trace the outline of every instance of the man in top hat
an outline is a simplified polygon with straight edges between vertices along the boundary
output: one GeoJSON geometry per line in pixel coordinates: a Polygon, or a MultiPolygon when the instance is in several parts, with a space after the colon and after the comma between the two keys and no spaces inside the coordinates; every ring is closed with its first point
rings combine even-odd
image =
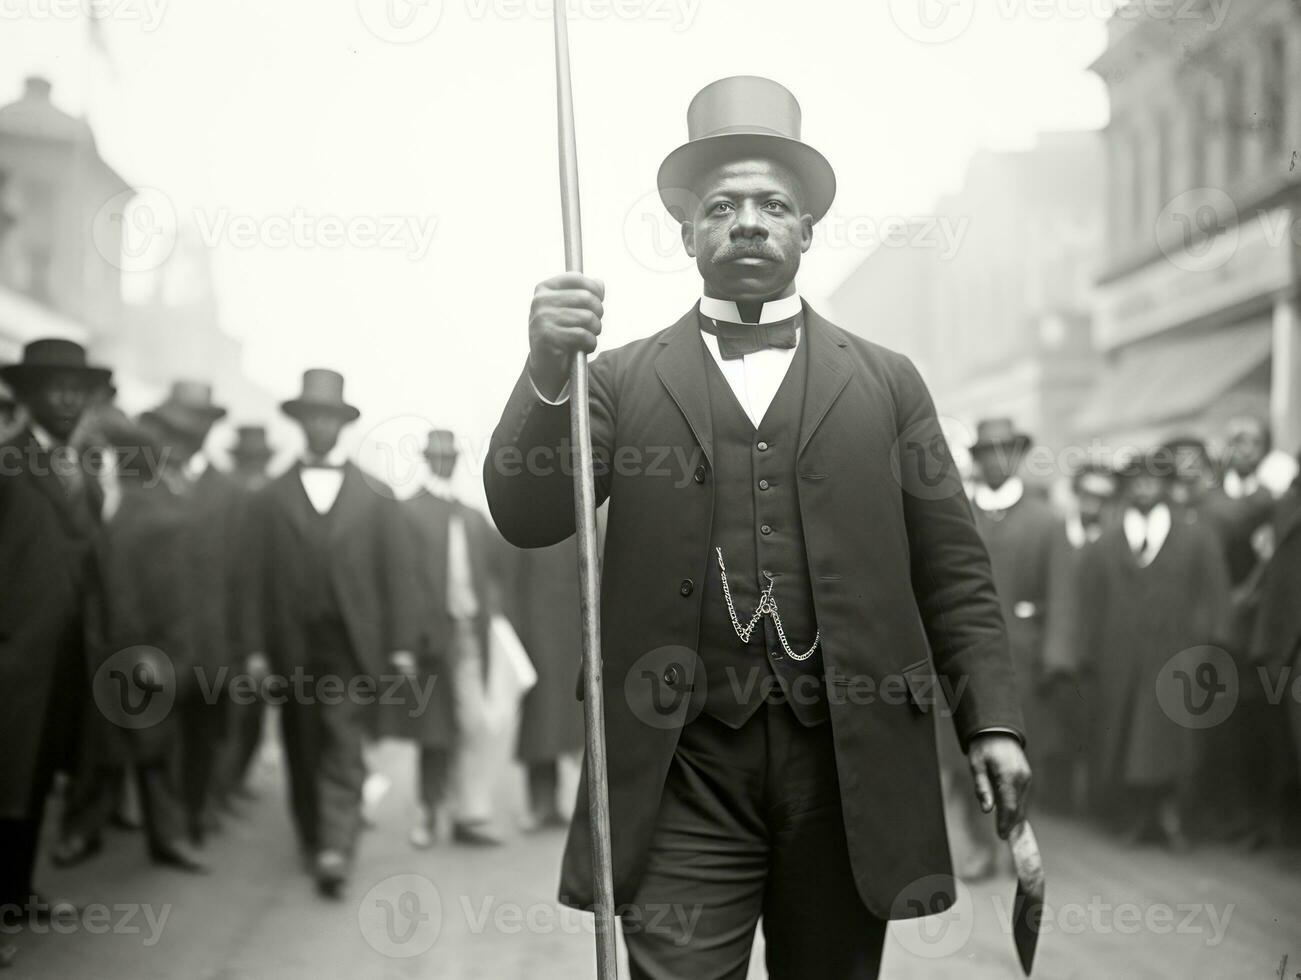
{"type": "MultiPolygon", "coordinates": [[[[615,893],[634,977],[745,977],[757,923],[763,919],[769,975],[776,977],[871,977],[877,974],[887,919],[941,911],[954,896],[934,744],[935,681],[964,686],[954,719],[983,803],[1006,834],[1021,817],[1028,770],[1007,638],[988,560],[925,386],[910,362],[827,321],[800,298],[795,272],[834,196],[835,176],[824,157],[799,139],[799,104],[781,84],[740,76],[705,87],[687,111],[691,141],[668,156],[659,173],[660,192],[704,281],[704,296],[673,326],[595,359],[591,368],[591,409],[598,501],[610,500],[603,574],[602,627],[615,893]],[[699,916],[663,916],[663,909],[687,909],[699,916]]],[[[509,541],[521,547],[550,546],[575,532],[566,383],[573,353],[597,347],[604,285],[586,276],[565,273],[538,285],[529,311],[530,354],[494,435],[484,475],[493,517],[509,541]]],[[[564,901],[586,907],[594,901],[588,823],[572,824],[561,887],[564,901]]],[[[577,812],[588,812],[584,784],[577,812]]]]}
{"type": "Polygon", "coordinates": [[[46,338],[26,345],[21,362],[0,368],[0,380],[9,386],[29,419],[25,427],[0,447],[0,713],[5,719],[5,737],[0,742],[0,906],[15,904],[27,914],[41,914],[41,909],[28,903],[33,894],[31,878],[46,797],[55,770],[68,764],[85,683],[82,604],[90,546],[98,526],[102,496],[93,464],[68,444],[96,391],[110,384],[110,371],[88,364],[84,348],[70,341],[46,338]]]}
{"type": "Polygon", "coordinates": [[[395,723],[387,734],[412,737],[420,747],[418,782],[420,807],[409,839],[420,849],[433,844],[440,813],[450,803],[453,842],[474,846],[491,846],[501,843],[493,825],[493,787],[496,779],[487,709],[487,655],[491,617],[501,611],[504,544],[483,515],[459,500],[452,481],[459,456],[453,432],[442,429],[430,431],[424,455],[429,471],[422,490],[400,504],[414,549],[417,592],[420,602],[418,664],[413,693],[432,692],[432,697],[385,714],[395,723]]]}
{"type": "Polygon", "coordinates": [[[344,427],[359,417],[359,411],[344,400],[344,378],[334,371],[313,368],[304,373],[302,394],[282,404],[282,410],[300,425],[306,441],[305,453],[292,467],[256,495],[250,507],[250,540],[257,549],[261,598],[254,651],[265,652],[273,669],[288,679],[288,692],[282,708],[283,737],[289,769],[291,808],[300,844],[324,897],[340,898],[350,872],[361,819],[362,786],[367,776],[363,753],[364,737],[373,726],[371,710],[384,689],[384,676],[414,670],[416,648],[412,567],[401,516],[388,488],[347,460],[337,443],[344,427]]]}
{"type": "Polygon", "coordinates": [[[19,429],[20,423],[17,417],[17,406],[7,386],[0,384],[0,443],[7,442],[19,429]]]}
{"type": "MultiPolygon", "coordinates": [[[[255,794],[248,782],[249,770],[261,741],[266,704],[260,697],[255,699],[239,698],[231,700],[227,720],[227,734],[219,766],[219,803],[229,811],[235,808],[234,797],[252,798],[255,794]]],[[[237,427],[235,444],[228,450],[234,467],[230,475],[239,488],[239,523],[242,536],[247,537],[248,506],[252,495],[268,484],[267,468],[274,454],[263,425],[247,425],[237,427]]],[[[245,611],[258,599],[250,590],[251,580],[247,575],[236,574],[237,601],[245,611]]],[[[264,657],[246,664],[252,677],[264,678],[268,667],[264,657]]],[[[251,548],[252,544],[241,543],[238,547],[251,548]]]]}
{"type": "Polygon", "coordinates": [[[1213,533],[1193,515],[1170,507],[1170,492],[1178,478],[1177,456],[1168,446],[1135,457],[1121,468],[1124,512],[1083,555],[1079,587],[1075,592],[1078,653],[1075,659],[1089,677],[1100,711],[1094,771],[1110,777],[1109,795],[1121,803],[1111,811],[1123,819],[1125,833],[1132,841],[1153,840],[1183,851],[1188,845],[1184,822],[1189,784],[1194,768],[1198,722],[1212,706],[1218,684],[1205,681],[1222,669],[1210,647],[1222,643],[1227,622],[1228,587],[1223,559],[1213,533]]]}
{"type": "Polygon", "coordinates": [[[218,762],[227,733],[226,720],[230,709],[223,684],[230,673],[242,667],[248,655],[243,622],[245,610],[240,591],[244,572],[239,548],[243,505],[241,489],[232,477],[216,467],[205,447],[213,426],[228,413],[214,402],[212,385],[198,380],[177,380],[165,401],[141,416],[141,424],[154,433],[166,452],[166,474],[174,491],[188,502],[187,561],[176,573],[189,577],[195,640],[190,676],[196,682],[178,693],[183,781],[182,787],[190,838],[199,846],[216,826],[215,799],[218,762]]]}

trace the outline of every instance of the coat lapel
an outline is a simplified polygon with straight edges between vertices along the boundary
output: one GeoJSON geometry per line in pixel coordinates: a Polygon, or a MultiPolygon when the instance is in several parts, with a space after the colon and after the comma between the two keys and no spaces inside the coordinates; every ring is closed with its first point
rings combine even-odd
{"type": "Polygon", "coordinates": [[[663,348],[655,362],[657,374],[675,403],[684,416],[711,466],[713,465],[712,446],[713,431],[708,392],[708,383],[704,358],[708,356],[698,335],[698,306],[693,308],[661,337],[659,342],[663,348]]]}
{"type": "Polygon", "coordinates": [[[805,341],[808,345],[808,377],[800,431],[799,450],[801,454],[852,376],[852,367],[847,349],[847,342],[835,327],[804,304],[805,341]]]}

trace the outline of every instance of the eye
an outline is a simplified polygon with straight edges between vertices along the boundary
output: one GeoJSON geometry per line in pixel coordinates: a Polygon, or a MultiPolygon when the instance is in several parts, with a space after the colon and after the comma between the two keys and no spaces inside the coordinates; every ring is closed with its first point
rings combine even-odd
{"type": "Polygon", "coordinates": [[[721,214],[728,213],[734,210],[733,206],[730,202],[720,201],[713,206],[712,211],[713,214],[721,214]]]}
{"type": "Polygon", "coordinates": [[[786,211],[787,209],[784,203],[776,200],[772,200],[765,203],[764,210],[768,211],[771,213],[781,213],[786,211]]]}

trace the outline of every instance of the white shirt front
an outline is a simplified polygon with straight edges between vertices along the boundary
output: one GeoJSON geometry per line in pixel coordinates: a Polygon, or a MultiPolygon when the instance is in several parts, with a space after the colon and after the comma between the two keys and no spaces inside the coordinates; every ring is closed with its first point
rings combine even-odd
{"type": "MultiPolygon", "coordinates": [[[[447,573],[447,606],[449,615],[458,620],[472,619],[479,614],[479,604],[474,589],[468,534],[462,516],[454,510],[450,516],[448,528],[447,573]]],[[[450,479],[431,473],[426,485],[429,492],[434,496],[452,503],[456,502],[457,498],[450,479]]]]}
{"type": "Polygon", "coordinates": [[[1008,479],[996,490],[982,483],[976,485],[974,498],[977,507],[986,512],[996,512],[1005,511],[1016,505],[1024,495],[1024,484],[1021,478],[1013,476],[1008,479]]]}
{"type": "MultiPolygon", "coordinates": [[[[797,347],[789,349],[764,349],[735,360],[723,360],[716,336],[700,331],[704,343],[752,424],[758,427],[772,402],[788,371],[802,337],[802,330],[797,329],[797,347]]],[[[759,323],[773,323],[793,317],[802,310],[802,299],[797,294],[765,303],[761,309],[759,323]]],[[[700,301],[700,314],[712,319],[735,323],[743,322],[735,302],[703,296],[700,301]]],[[[540,400],[552,405],[561,405],[568,401],[569,388],[567,383],[556,400],[546,398],[534,385],[534,390],[540,400]]]]}
{"type": "Polygon", "coordinates": [[[1140,567],[1147,567],[1157,557],[1167,538],[1172,524],[1172,516],[1169,507],[1164,503],[1156,505],[1146,516],[1134,507],[1126,510],[1123,520],[1124,533],[1140,567]]]}
{"type": "Polygon", "coordinates": [[[300,480],[307,496],[314,509],[320,514],[326,514],[332,509],[341,490],[344,475],[343,466],[346,456],[337,446],[323,461],[307,456],[303,458],[300,470],[300,480]]]}
{"type": "MultiPolygon", "coordinates": [[[[796,329],[797,348],[787,349],[764,349],[733,360],[722,359],[717,337],[702,330],[701,335],[707,348],[752,424],[757,428],[776,395],[788,371],[802,337],[802,330],[796,329]]],[[[758,323],[765,324],[788,319],[798,314],[802,307],[800,295],[794,295],[763,304],[758,323]]],[[[743,322],[735,302],[703,296],[700,302],[700,314],[711,319],[734,323],[743,322]]]]}
{"type": "Polygon", "coordinates": [[[1261,485],[1258,475],[1254,473],[1243,476],[1231,469],[1225,472],[1222,483],[1225,494],[1232,499],[1243,499],[1252,495],[1260,489],[1261,485]]]}

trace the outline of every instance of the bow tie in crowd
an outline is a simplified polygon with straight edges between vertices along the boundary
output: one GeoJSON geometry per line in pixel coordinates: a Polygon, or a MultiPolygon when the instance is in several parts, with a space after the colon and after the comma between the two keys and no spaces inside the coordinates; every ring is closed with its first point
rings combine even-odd
{"type": "Polygon", "coordinates": [[[734,360],[767,349],[791,350],[796,348],[798,315],[784,320],[761,324],[734,323],[701,316],[701,328],[716,337],[721,355],[724,360],[734,360]]]}

